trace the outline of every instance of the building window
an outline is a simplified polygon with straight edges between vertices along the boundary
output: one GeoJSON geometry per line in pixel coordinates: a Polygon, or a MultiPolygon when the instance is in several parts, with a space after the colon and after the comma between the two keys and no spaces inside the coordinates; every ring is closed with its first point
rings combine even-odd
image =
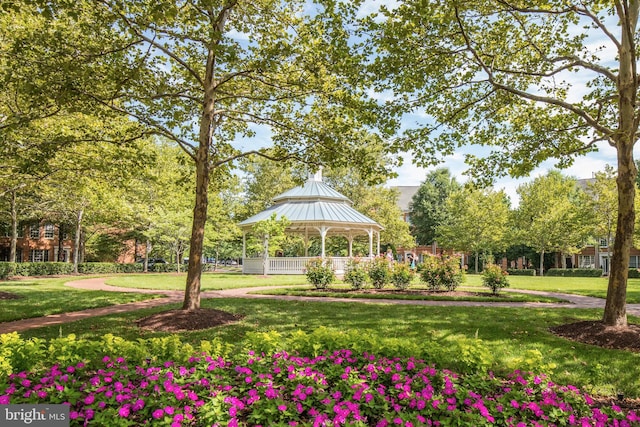
{"type": "Polygon", "coordinates": [[[40,233],[39,224],[31,224],[29,230],[30,230],[29,233],[31,239],[39,239],[40,237],[40,233]]]}
{"type": "Polygon", "coordinates": [[[45,262],[49,261],[49,251],[47,250],[38,249],[36,250],[31,250],[30,253],[30,261],[33,262],[45,262]]]}
{"type": "Polygon", "coordinates": [[[633,268],[635,269],[640,268],[640,256],[636,256],[630,256],[629,268],[633,268]]]}
{"type": "Polygon", "coordinates": [[[599,240],[599,246],[602,247],[608,247],[608,243],[606,238],[602,238],[600,239],[599,240]]]}
{"type": "Polygon", "coordinates": [[[53,224],[45,224],[44,231],[44,238],[49,239],[53,239],[54,237],[55,229],[53,224]]]}
{"type": "Polygon", "coordinates": [[[595,268],[595,257],[592,255],[580,255],[578,258],[579,268],[595,268]]]}

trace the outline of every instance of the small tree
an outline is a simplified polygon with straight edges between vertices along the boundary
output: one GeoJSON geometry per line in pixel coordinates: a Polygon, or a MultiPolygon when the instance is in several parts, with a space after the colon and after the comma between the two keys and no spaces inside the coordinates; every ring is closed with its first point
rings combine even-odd
{"type": "Polygon", "coordinates": [[[447,256],[449,255],[436,256],[432,255],[425,258],[420,270],[420,276],[422,281],[427,284],[429,290],[435,291],[439,290],[443,287],[449,291],[454,291],[463,280],[464,276],[460,264],[460,258],[455,256],[447,256]]]}
{"type": "Polygon", "coordinates": [[[375,289],[383,289],[386,284],[389,283],[390,277],[390,271],[389,262],[384,258],[380,257],[376,257],[369,263],[367,271],[370,280],[372,284],[375,289]]]}
{"type": "Polygon", "coordinates": [[[345,271],[343,279],[346,283],[350,284],[354,290],[359,290],[363,288],[367,280],[367,272],[364,263],[358,258],[349,259],[345,267],[345,271]]]}
{"type": "Polygon", "coordinates": [[[327,258],[316,258],[307,262],[305,274],[308,281],[310,283],[317,289],[327,289],[330,284],[334,282],[335,276],[331,259],[327,258]]]}
{"type": "Polygon", "coordinates": [[[508,273],[502,270],[500,266],[493,264],[487,264],[485,268],[482,273],[482,278],[483,286],[490,288],[493,294],[497,295],[501,289],[509,286],[507,278],[508,273]]]}
{"type": "Polygon", "coordinates": [[[402,262],[395,262],[391,270],[391,281],[396,288],[402,290],[406,290],[409,286],[413,280],[414,272],[410,269],[409,264],[402,262]]]}

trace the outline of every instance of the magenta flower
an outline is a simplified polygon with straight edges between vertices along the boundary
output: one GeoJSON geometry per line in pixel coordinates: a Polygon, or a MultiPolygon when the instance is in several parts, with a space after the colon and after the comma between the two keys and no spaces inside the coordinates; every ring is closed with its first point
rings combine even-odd
{"type": "Polygon", "coordinates": [[[130,410],[129,405],[124,405],[126,406],[121,407],[118,412],[120,416],[121,417],[125,418],[129,416],[130,414],[130,410]]]}
{"type": "Polygon", "coordinates": [[[157,410],[153,411],[152,416],[154,419],[159,419],[163,417],[164,415],[164,410],[160,408],[161,409],[155,409],[157,410]]]}

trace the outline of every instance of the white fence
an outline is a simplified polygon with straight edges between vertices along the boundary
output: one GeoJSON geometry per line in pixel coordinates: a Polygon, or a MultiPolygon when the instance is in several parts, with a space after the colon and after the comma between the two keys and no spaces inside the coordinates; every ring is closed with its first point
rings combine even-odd
{"type": "MultiPolygon", "coordinates": [[[[307,262],[318,257],[270,257],[268,260],[269,264],[267,274],[304,274],[307,262]]],[[[263,258],[243,258],[243,274],[264,274],[263,267],[263,258]]],[[[345,266],[349,258],[347,257],[330,257],[336,274],[343,274],[345,266]]]]}

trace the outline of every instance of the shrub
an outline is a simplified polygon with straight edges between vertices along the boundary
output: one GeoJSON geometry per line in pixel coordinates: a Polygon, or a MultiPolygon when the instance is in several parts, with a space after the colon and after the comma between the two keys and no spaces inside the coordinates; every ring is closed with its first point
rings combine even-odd
{"type": "Polygon", "coordinates": [[[358,258],[350,258],[345,267],[345,271],[343,279],[346,283],[350,284],[354,290],[358,290],[363,288],[367,280],[367,274],[365,266],[363,262],[358,258]]]}
{"type": "Polygon", "coordinates": [[[326,289],[335,279],[335,271],[334,273],[332,262],[330,258],[316,258],[307,262],[305,274],[308,282],[315,286],[316,289],[326,289]]]}
{"type": "Polygon", "coordinates": [[[534,269],[507,269],[507,273],[510,275],[515,276],[535,276],[536,274],[536,270],[534,269]]]}
{"type": "Polygon", "coordinates": [[[367,273],[372,284],[375,289],[383,289],[386,284],[389,283],[390,277],[390,272],[389,261],[385,258],[381,257],[377,257],[370,261],[367,269],[367,273]]]}
{"type": "Polygon", "coordinates": [[[439,290],[443,287],[449,291],[454,291],[462,282],[464,278],[463,272],[460,266],[460,258],[455,256],[441,255],[443,256],[436,256],[430,255],[425,258],[420,270],[420,276],[422,281],[427,285],[430,290],[435,291],[439,290]]]}
{"type": "Polygon", "coordinates": [[[639,269],[631,268],[629,270],[628,278],[640,278],[640,271],[639,269]]]}
{"type": "Polygon", "coordinates": [[[85,274],[102,274],[139,272],[143,272],[143,266],[141,263],[127,264],[114,263],[92,262],[80,263],[78,266],[78,272],[85,274]]]}
{"type": "Polygon", "coordinates": [[[549,276],[574,277],[601,277],[603,274],[603,269],[587,268],[563,269],[561,268],[552,268],[547,271],[546,275],[549,276]]]}
{"type": "Polygon", "coordinates": [[[413,278],[414,274],[410,268],[409,264],[402,262],[395,262],[392,268],[390,277],[391,281],[396,288],[403,290],[408,288],[413,278]]]}
{"type": "Polygon", "coordinates": [[[508,272],[502,270],[500,266],[493,264],[487,264],[482,274],[482,280],[483,286],[490,288],[493,294],[497,295],[502,288],[510,286],[507,279],[508,272]]]}
{"type": "Polygon", "coordinates": [[[15,275],[16,267],[16,263],[6,262],[0,262],[0,280],[3,280],[11,277],[15,275]]]}

